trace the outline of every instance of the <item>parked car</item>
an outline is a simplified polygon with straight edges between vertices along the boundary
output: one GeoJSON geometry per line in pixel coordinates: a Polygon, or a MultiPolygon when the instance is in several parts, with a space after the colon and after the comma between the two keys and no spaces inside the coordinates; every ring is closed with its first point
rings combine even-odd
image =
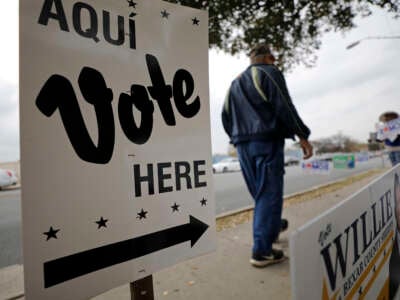
{"type": "Polygon", "coordinates": [[[14,172],[10,170],[0,169],[0,190],[4,187],[5,187],[17,184],[17,178],[14,172]]]}
{"type": "Polygon", "coordinates": [[[322,154],[316,156],[316,157],[318,160],[331,161],[333,160],[333,155],[334,157],[335,153],[324,153],[322,154]]]}
{"type": "Polygon", "coordinates": [[[213,164],[213,173],[222,173],[236,171],[240,171],[241,169],[240,164],[238,158],[234,157],[230,157],[223,159],[217,163],[213,164]]]}
{"type": "Polygon", "coordinates": [[[300,161],[297,157],[291,156],[289,156],[285,155],[284,160],[285,167],[286,166],[297,165],[301,162],[300,161]]]}

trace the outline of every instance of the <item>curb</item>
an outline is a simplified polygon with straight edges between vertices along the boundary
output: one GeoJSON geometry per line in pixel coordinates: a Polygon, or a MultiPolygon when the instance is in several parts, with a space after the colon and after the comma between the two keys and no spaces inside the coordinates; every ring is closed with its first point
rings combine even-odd
{"type": "MultiPolygon", "coordinates": [[[[306,190],[284,196],[284,207],[287,207],[291,205],[309,200],[318,196],[321,192],[321,190],[332,188],[332,192],[335,190],[342,188],[356,182],[369,177],[383,173],[387,169],[372,169],[367,171],[358,173],[344,178],[333,181],[320,185],[315,186],[306,190]]],[[[221,231],[228,228],[235,227],[235,226],[251,220],[254,207],[254,205],[244,207],[223,213],[216,216],[217,227],[217,231],[221,231]]]]}
{"type": "Polygon", "coordinates": [[[22,265],[13,265],[0,269],[0,299],[13,300],[20,299],[24,297],[24,286],[22,273],[23,267],[22,265]]]}
{"type": "Polygon", "coordinates": [[[18,182],[18,184],[5,187],[0,188],[0,191],[7,192],[7,191],[11,191],[19,189],[21,189],[21,186],[18,182]]]}

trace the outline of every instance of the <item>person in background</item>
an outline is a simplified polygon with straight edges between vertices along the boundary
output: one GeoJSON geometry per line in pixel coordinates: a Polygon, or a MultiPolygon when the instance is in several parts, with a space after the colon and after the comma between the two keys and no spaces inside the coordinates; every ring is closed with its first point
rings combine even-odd
{"type": "MultiPolygon", "coordinates": [[[[389,158],[393,167],[394,166],[400,163],[400,135],[398,135],[396,139],[393,141],[388,140],[390,139],[386,139],[383,141],[387,150],[389,154],[389,158]]],[[[385,123],[396,119],[400,117],[399,116],[398,113],[394,112],[385,112],[379,117],[379,121],[385,123]]]]}
{"type": "Polygon", "coordinates": [[[272,244],[278,237],[282,227],[283,186],[284,164],[284,139],[298,137],[305,159],[312,157],[312,145],[307,141],[311,131],[301,120],[291,100],[283,74],[274,64],[275,58],[267,44],[258,44],[250,51],[250,66],[233,81],[228,91],[222,112],[222,120],[224,128],[230,139],[237,149],[243,175],[249,191],[255,202],[253,222],[253,239],[254,243],[250,263],[256,267],[262,267],[283,261],[285,258],[282,250],[272,248],[272,244]]]}

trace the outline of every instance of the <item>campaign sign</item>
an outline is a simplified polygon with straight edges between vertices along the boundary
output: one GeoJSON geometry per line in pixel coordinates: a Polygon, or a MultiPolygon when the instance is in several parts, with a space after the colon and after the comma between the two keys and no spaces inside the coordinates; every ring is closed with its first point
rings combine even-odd
{"type": "Polygon", "coordinates": [[[333,163],[333,167],[336,169],[351,169],[355,167],[355,158],[354,154],[345,154],[341,155],[334,155],[332,159],[333,163]]]}
{"type": "Polygon", "coordinates": [[[329,162],[325,160],[314,160],[310,161],[303,161],[301,164],[301,165],[303,172],[308,173],[325,173],[329,172],[330,168],[329,167],[329,162]]]}
{"type": "Polygon", "coordinates": [[[359,152],[361,153],[357,153],[356,156],[356,161],[359,162],[367,162],[369,159],[369,153],[367,152],[359,152]]]}
{"type": "Polygon", "coordinates": [[[400,239],[400,172],[396,172],[394,180],[394,201],[396,221],[396,241],[394,245],[389,267],[390,279],[390,290],[391,294],[390,297],[394,299],[400,299],[400,239]]]}
{"type": "Polygon", "coordinates": [[[354,195],[330,209],[294,232],[290,238],[291,260],[291,274],[293,299],[380,299],[378,300],[389,299],[389,261],[391,256],[396,233],[395,178],[400,174],[400,165],[389,171],[354,195]]]}
{"type": "Polygon", "coordinates": [[[154,0],[81,0],[20,0],[20,99],[23,235],[26,299],[85,299],[117,286],[148,276],[160,269],[214,250],[216,246],[215,227],[215,211],[211,162],[211,148],[208,83],[208,16],[207,12],[154,0]]]}
{"type": "Polygon", "coordinates": [[[384,123],[382,122],[376,124],[377,135],[377,139],[382,141],[387,139],[393,142],[400,134],[400,118],[398,118],[384,123]]]}

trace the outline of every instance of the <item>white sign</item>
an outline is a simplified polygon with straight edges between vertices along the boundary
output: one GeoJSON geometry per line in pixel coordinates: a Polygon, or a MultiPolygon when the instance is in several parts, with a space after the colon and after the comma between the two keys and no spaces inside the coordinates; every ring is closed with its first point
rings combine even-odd
{"type": "Polygon", "coordinates": [[[391,141],[392,142],[396,140],[396,139],[400,134],[400,118],[399,118],[392,120],[385,123],[381,122],[381,123],[376,124],[377,135],[377,139],[382,141],[387,139],[391,141]]]}
{"type": "Polygon", "coordinates": [[[208,82],[208,16],[206,12],[154,0],[81,0],[20,0],[20,88],[21,150],[25,289],[27,299],[85,299],[115,287],[147,276],[160,269],[214,250],[216,246],[215,227],[215,210],[212,175],[208,82]]]}
{"type": "Polygon", "coordinates": [[[389,261],[392,251],[396,225],[394,197],[394,191],[395,173],[400,174],[400,165],[367,186],[359,192],[297,230],[291,237],[291,270],[293,299],[388,299],[389,285],[389,261]]]}

